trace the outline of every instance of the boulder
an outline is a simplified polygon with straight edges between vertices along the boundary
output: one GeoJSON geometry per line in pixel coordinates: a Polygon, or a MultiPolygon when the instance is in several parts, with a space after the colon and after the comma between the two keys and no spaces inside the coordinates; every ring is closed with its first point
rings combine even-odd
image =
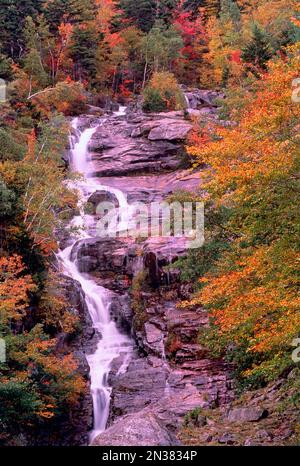
{"type": "Polygon", "coordinates": [[[93,442],[92,446],[175,446],[180,444],[174,435],[170,432],[165,427],[153,413],[140,411],[140,412],[120,419],[103,433],[98,436],[93,442]]]}
{"type": "Polygon", "coordinates": [[[107,191],[101,190],[97,191],[95,191],[89,198],[87,202],[92,204],[96,207],[99,203],[104,202],[109,202],[114,203],[115,207],[119,207],[119,203],[115,195],[107,191]]]}
{"type": "Polygon", "coordinates": [[[182,121],[162,120],[151,130],[147,138],[152,141],[163,140],[172,141],[177,140],[183,141],[187,137],[188,133],[192,130],[192,126],[190,123],[182,121]]]}
{"type": "Polygon", "coordinates": [[[227,421],[232,423],[237,422],[241,423],[246,422],[256,422],[268,416],[268,411],[262,408],[253,407],[249,407],[247,408],[237,408],[230,410],[228,414],[227,415],[227,421]]]}

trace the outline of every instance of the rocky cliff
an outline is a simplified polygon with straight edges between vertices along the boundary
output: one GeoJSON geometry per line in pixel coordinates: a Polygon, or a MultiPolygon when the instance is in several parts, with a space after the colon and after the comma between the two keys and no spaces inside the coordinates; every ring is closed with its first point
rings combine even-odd
{"type": "MultiPolygon", "coordinates": [[[[171,265],[187,252],[187,243],[184,237],[106,238],[97,236],[96,224],[99,218],[96,207],[100,201],[113,202],[118,209],[118,199],[112,194],[100,189],[87,195],[88,201],[89,224],[88,238],[77,241],[73,248],[71,256],[76,263],[79,271],[86,273],[110,292],[112,316],[122,331],[128,333],[135,342],[135,349],[125,373],[119,369],[123,364],[122,356],[113,362],[109,380],[112,390],[108,430],[95,439],[94,445],[173,445],[179,443],[176,434],[188,412],[199,407],[205,408],[221,406],[231,400],[233,395],[230,367],[222,361],[211,361],[205,349],[197,343],[199,327],[209,325],[205,310],[198,308],[183,310],[177,309],[177,303],[184,298],[188,298],[192,290],[190,286],[181,284],[178,270],[171,265]]],[[[112,114],[99,117],[92,114],[81,117],[79,123],[81,129],[97,124],[97,128],[89,144],[89,176],[102,185],[121,190],[129,203],[162,201],[178,191],[198,191],[202,175],[191,170],[184,149],[184,143],[192,127],[191,113],[204,120],[217,118],[210,94],[204,93],[202,97],[193,94],[189,96],[193,109],[188,112],[174,112],[155,114],[145,114],[136,109],[128,110],[125,116],[112,114]]],[[[91,344],[85,340],[85,351],[89,353],[91,344]]]]}

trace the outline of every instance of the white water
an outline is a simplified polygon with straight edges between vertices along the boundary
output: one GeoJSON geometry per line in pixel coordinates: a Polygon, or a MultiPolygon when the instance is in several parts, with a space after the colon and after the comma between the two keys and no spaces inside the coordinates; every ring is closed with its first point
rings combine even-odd
{"type": "MultiPolygon", "coordinates": [[[[71,253],[74,245],[78,240],[89,237],[86,227],[91,217],[84,214],[84,202],[92,193],[98,190],[106,190],[114,194],[118,198],[120,207],[127,208],[126,199],[121,191],[101,185],[97,180],[88,177],[88,144],[97,128],[88,128],[81,133],[78,129],[78,119],[74,119],[72,125],[78,141],[74,143],[74,139],[71,136],[71,165],[74,171],[80,172],[84,179],[75,183],[75,187],[79,190],[80,198],[79,204],[80,216],[73,218],[72,226],[80,227],[80,234],[73,237],[73,244],[58,254],[63,273],[77,281],[81,284],[85,297],[86,302],[94,327],[99,334],[99,342],[95,353],[86,357],[90,367],[91,391],[93,401],[94,423],[94,429],[91,433],[90,438],[91,443],[96,436],[105,430],[109,414],[111,391],[108,382],[108,378],[113,360],[122,355],[124,361],[118,373],[125,372],[129,363],[132,350],[132,342],[128,337],[120,333],[110,315],[110,295],[109,291],[98,285],[89,277],[79,272],[76,262],[71,253]]],[[[123,115],[125,110],[122,106],[114,115],[123,115]]]]}

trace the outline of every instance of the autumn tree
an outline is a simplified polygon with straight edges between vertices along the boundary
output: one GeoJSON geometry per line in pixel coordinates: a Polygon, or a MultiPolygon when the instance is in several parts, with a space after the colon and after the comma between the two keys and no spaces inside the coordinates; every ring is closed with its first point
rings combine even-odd
{"type": "Polygon", "coordinates": [[[144,96],[143,109],[146,111],[152,111],[157,112],[171,110],[179,110],[185,108],[185,100],[182,92],[174,75],[169,72],[155,72],[144,91],[144,96]]]}
{"type": "Polygon", "coordinates": [[[278,60],[269,64],[269,73],[264,75],[256,85],[256,91],[247,97],[238,125],[230,128],[219,128],[214,135],[213,141],[192,146],[188,150],[202,163],[208,164],[205,186],[216,209],[227,209],[229,214],[222,226],[228,232],[229,246],[213,265],[212,269],[199,281],[202,289],[192,303],[200,303],[208,308],[214,325],[202,334],[201,341],[209,346],[215,354],[226,354],[229,359],[237,363],[242,384],[254,387],[274,378],[291,365],[290,344],[300,330],[298,285],[299,277],[299,224],[296,199],[299,194],[299,180],[297,174],[299,169],[298,132],[299,106],[292,102],[290,85],[299,68],[299,44],[288,50],[289,61],[278,60]]]}
{"type": "Polygon", "coordinates": [[[173,28],[180,34],[183,44],[182,48],[180,51],[180,56],[178,55],[176,59],[174,68],[178,77],[182,83],[199,85],[200,66],[202,64],[204,52],[207,47],[207,38],[206,29],[204,23],[204,17],[203,13],[199,12],[197,17],[193,18],[192,12],[185,11],[181,5],[174,11],[173,28]]]}

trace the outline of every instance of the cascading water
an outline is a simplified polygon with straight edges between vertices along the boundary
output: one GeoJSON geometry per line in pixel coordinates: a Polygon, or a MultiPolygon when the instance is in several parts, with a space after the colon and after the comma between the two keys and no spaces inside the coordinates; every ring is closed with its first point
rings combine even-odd
{"type": "MultiPolygon", "coordinates": [[[[77,258],[73,251],[73,247],[80,239],[89,238],[88,232],[83,228],[88,224],[89,216],[84,214],[84,202],[92,193],[100,189],[108,191],[117,197],[120,205],[123,209],[127,208],[126,199],[121,191],[101,185],[97,180],[88,177],[89,170],[88,147],[90,141],[97,128],[89,128],[81,132],[78,128],[78,119],[74,119],[72,124],[77,142],[71,136],[71,166],[74,171],[79,172],[83,175],[83,179],[74,183],[80,195],[79,207],[80,211],[80,216],[73,218],[72,226],[80,227],[79,235],[74,236],[72,244],[58,254],[63,273],[80,283],[83,291],[88,309],[95,329],[99,335],[99,343],[94,354],[87,356],[87,360],[90,368],[91,392],[93,401],[94,429],[90,436],[91,443],[96,436],[105,430],[109,414],[111,391],[108,382],[108,378],[113,360],[122,355],[124,361],[118,373],[126,372],[133,346],[131,340],[126,336],[120,333],[115,323],[110,317],[110,295],[109,291],[98,285],[89,277],[79,271],[77,265],[77,258]]],[[[115,115],[123,115],[125,109],[121,108],[115,115]]]]}

